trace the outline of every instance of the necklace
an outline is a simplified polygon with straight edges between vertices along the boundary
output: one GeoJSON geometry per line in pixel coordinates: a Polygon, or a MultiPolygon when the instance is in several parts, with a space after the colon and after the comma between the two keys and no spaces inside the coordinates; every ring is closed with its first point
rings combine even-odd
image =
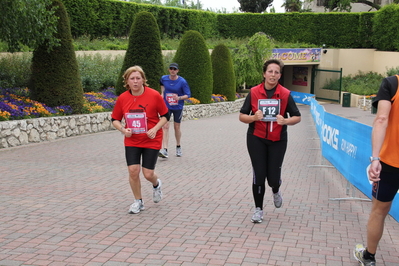
{"type": "Polygon", "coordinates": [[[142,89],[136,94],[134,94],[133,90],[131,90],[131,94],[133,97],[134,102],[136,102],[136,99],[144,93],[144,87],[142,87],[142,89]]]}

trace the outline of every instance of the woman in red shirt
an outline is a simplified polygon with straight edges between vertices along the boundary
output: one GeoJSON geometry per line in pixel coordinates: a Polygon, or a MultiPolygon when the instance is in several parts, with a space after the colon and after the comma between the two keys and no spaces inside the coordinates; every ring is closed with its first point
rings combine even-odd
{"type": "Polygon", "coordinates": [[[134,66],[127,69],[123,75],[124,81],[124,85],[127,90],[118,97],[112,113],[112,125],[124,135],[125,154],[129,175],[129,183],[135,199],[129,209],[129,213],[138,213],[144,209],[144,203],[141,192],[141,183],[139,175],[141,168],[144,176],[153,186],[153,200],[156,204],[162,199],[161,182],[154,170],[157,160],[159,151],[162,145],[162,127],[169,119],[169,112],[159,92],[149,87],[144,72],[140,66],[134,66]],[[125,119],[125,125],[122,125],[122,119],[125,119]],[[139,166],[142,158],[142,167],[139,166]]]}

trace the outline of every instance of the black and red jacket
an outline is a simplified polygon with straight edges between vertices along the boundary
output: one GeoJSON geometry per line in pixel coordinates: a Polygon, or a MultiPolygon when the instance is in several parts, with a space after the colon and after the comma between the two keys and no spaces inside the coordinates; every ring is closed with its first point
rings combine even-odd
{"type": "MultiPolygon", "coordinates": [[[[258,109],[258,99],[280,99],[280,114],[285,117],[287,117],[286,114],[287,105],[290,97],[290,91],[284,87],[282,85],[278,84],[272,97],[268,98],[265,90],[264,83],[262,83],[250,89],[250,97],[251,113],[254,114],[258,109]]],[[[258,137],[267,139],[273,141],[277,141],[281,140],[282,131],[286,131],[286,126],[282,126],[277,124],[277,122],[272,122],[254,121],[256,122],[250,123],[248,133],[254,135],[258,137]],[[271,127],[272,125],[272,131],[271,127]]]]}

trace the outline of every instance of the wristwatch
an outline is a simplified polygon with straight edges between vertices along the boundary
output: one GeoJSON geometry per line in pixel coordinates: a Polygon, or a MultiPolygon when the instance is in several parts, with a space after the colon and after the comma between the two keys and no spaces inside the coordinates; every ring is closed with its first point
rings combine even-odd
{"type": "Polygon", "coordinates": [[[372,157],[371,155],[370,160],[370,162],[377,160],[379,161],[380,159],[380,157],[372,157]]]}

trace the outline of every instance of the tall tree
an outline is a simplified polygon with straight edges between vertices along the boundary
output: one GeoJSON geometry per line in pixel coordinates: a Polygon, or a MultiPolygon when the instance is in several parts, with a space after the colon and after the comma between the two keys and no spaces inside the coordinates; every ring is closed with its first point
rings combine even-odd
{"type": "Polygon", "coordinates": [[[330,11],[343,11],[350,12],[352,7],[351,8],[351,4],[356,3],[364,4],[365,5],[370,6],[370,9],[374,9],[373,8],[377,10],[381,9],[381,6],[377,4],[373,1],[363,0],[325,0],[324,3],[324,7],[330,11]]]}
{"type": "Polygon", "coordinates": [[[262,70],[263,63],[269,58],[271,57],[274,45],[272,41],[266,34],[262,32],[258,32],[253,35],[246,44],[242,44],[233,54],[234,68],[235,66],[236,81],[238,85],[253,86],[259,84],[262,80],[263,75],[262,70]]]}
{"type": "Polygon", "coordinates": [[[281,6],[284,7],[286,12],[298,12],[300,11],[302,7],[302,3],[301,0],[285,0],[284,4],[281,6]]]}
{"type": "Polygon", "coordinates": [[[240,8],[239,8],[242,12],[259,13],[266,11],[266,9],[272,5],[273,0],[237,0],[240,4],[240,8]]]}
{"type": "Polygon", "coordinates": [[[21,45],[25,45],[33,49],[37,47],[45,41],[47,42],[49,49],[51,49],[59,43],[58,39],[54,37],[54,33],[56,32],[57,18],[54,14],[56,7],[47,8],[51,5],[51,0],[0,0],[0,11],[1,15],[0,24],[0,39],[8,44],[8,51],[13,52],[20,51],[21,45]]]}

